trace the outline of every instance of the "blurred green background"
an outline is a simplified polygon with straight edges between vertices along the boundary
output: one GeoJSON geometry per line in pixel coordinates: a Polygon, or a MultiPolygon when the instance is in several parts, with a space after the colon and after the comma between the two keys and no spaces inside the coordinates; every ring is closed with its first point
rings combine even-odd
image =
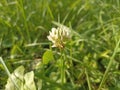
{"type": "MultiPolygon", "coordinates": [[[[87,67],[91,82],[92,82],[92,89],[95,90],[99,87],[100,81],[96,82],[99,75],[97,77],[98,71],[100,74],[100,78],[103,76],[106,69],[111,58],[114,59],[111,66],[108,76],[109,78],[105,81],[104,88],[100,90],[116,90],[110,88],[120,88],[120,46],[118,42],[120,38],[120,0],[0,0],[0,55],[3,59],[7,66],[10,72],[13,72],[17,67],[21,65],[25,66],[26,72],[29,71],[34,70],[36,63],[40,62],[43,54],[49,47],[50,43],[47,39],[47,36],[52,27],[56,27],[55,22],[63,24],[73,29],[75,33],[72,38],[71,45],[73,53],[71,57],[76,59],[77,61],[81,61],[85,64],[82,67],[79,63],[72,61],[74,62],[73,71],[76,75],[72,75],[70,74],[70,78],[74,78],[73,82],[75,86],[78,85],[76,90],[89,90],[86,84],[86,80],[84,74],[81,69],[87,67]]],[[[0,64],[0,89],[4,89],[8,77],[6,73],[2,64],[0,64]]],[[[53,68],[51,71],[52,72],[53,68]]],[[[71,68],[70,71],[71,73],[71,68]]],[[[51,72],[46,72],[49,73],[51,72]]]]}

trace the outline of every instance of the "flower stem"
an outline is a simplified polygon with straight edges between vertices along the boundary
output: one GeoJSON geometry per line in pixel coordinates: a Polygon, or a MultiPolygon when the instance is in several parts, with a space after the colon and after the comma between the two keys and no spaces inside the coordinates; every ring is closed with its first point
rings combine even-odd
{"type": "Polygon", "coordinates": [[[65,62],[64,64],[65,56],[65,55],[63,51],[63,50],[60,49],[61,53],[61,65],[60,69],[61,73],[61,84],[64,84],[65,82],[65,64],[64,66],[65,62]]]}
{"type": "Polygon", "coordinates": [[[62,58],[61,63],[61,84],[64,84],[64,60],[62,58]]]}

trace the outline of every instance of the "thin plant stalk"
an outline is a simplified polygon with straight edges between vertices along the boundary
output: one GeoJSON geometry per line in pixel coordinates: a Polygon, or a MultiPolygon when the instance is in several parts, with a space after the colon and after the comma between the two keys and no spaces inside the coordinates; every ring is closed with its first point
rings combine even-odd
{"type": "Polygon", "coordinates": [[[85,72],[87,79],[88,86],[89,90],[92,90],[91,87],[90,81],[87,70],[85,68],[85,72]]]}
{"type": "MultiPolygon", "coordinates": [[[[73,69],[73,63],[72,59],[70,59],[70,63],[71,71],[72,77],[74,72],[73,71],[74,67],[73,69]]],[[[70,57],[72,57],[72,51],[73,53],[72,49],[72,46],[70,46],[70,57]]],[[[74,86],[73,80],[72,83],[74,86]]],[[[72,81],[72,78],[71,79],[72,81]]]]}
{"type": "Polygon", "coordinates": [[[2,58],[3,57],[0,57],[0,61],[4,67],[6,72],[8,75],[10,79],[18,90],[19,90],[19,88],[15,81],[13,80],[9,71],[7,67],[2,58]]]}
{"type": "Polygon", "coordinates": [[[60,65],[61,65],[60,69],[61,73],[61,84],[64,84],[65,82],[65,68],[64,63],[65,57],[64,53],[62,49],[60,49],[61,55],[61,61],[60,59],[61,63],[60,65]]]}
{"type": "Polygon", "coordinates": [[[120,38],[114,50],[113,54],[110,59],[109,63],[106,70],[104,74],[101,82],[99,86],[98,90],[101,90],[102,86],[107,78],[108,73],[112,64],[114,60],[114,58],[116,54],[120,44],[120,38]]]}

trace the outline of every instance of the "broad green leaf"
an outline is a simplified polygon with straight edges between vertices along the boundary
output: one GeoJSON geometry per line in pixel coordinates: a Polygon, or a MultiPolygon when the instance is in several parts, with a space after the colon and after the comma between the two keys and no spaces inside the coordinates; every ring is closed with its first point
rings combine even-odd
{"type": "Polygon", "coordinates": [[[34,81],[34,72],[32,71],[27,73],[26,73],[24,77],[25,82],[24,89],[25,90],[36,90],[36,87],[34,81]]]}
{"type": "Polygon", "coordinates": [[[5,90],[36,90],[36,87],[34,81],[34,75],[33,71],[29,72],[24,75],[24,70],[25,70],[23,66],[21,66],[17,68],[11,75],[11,77],[9,77],[7,83],[5,87],[5,90]]]}
{"type": "Polygon", "coordinates": [[[38,90],[41,90],[42,88],[42,79],[39,79],[37,83],[37,86],[38,90]]]}
{"type": "Polygon", "coordinates": [[[11,79],[9,76],[7,83],[5,87],[5,90],[18,90],[19,87],[19,90],[22,90],[23,86],[23,78],[24,72],[24,68],[25,67],[22,66],[18,67],[11,75],[11,79]]]}
{"type": "Polygon", "coordinates": [[[47,50],[43,55],[43,64],[47,64],[52,60],[54,60],[53,53],[51,50],[47,50]]]}

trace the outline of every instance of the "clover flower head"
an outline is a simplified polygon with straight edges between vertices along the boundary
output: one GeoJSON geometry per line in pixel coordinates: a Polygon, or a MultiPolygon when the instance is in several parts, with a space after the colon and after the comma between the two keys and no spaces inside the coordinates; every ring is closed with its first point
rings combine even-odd
{"type": "Polygon", "coordinates": [[[52,28],[50,32],[49,30],[49,36],[47,36],[48,40],[50,40],[53,44],[52,48],[53,47],[63,48],[65,44],[67,41],[68,40],[70,39],[70,29],[67,27],[62,25],[57,28],[52,28]]]}

